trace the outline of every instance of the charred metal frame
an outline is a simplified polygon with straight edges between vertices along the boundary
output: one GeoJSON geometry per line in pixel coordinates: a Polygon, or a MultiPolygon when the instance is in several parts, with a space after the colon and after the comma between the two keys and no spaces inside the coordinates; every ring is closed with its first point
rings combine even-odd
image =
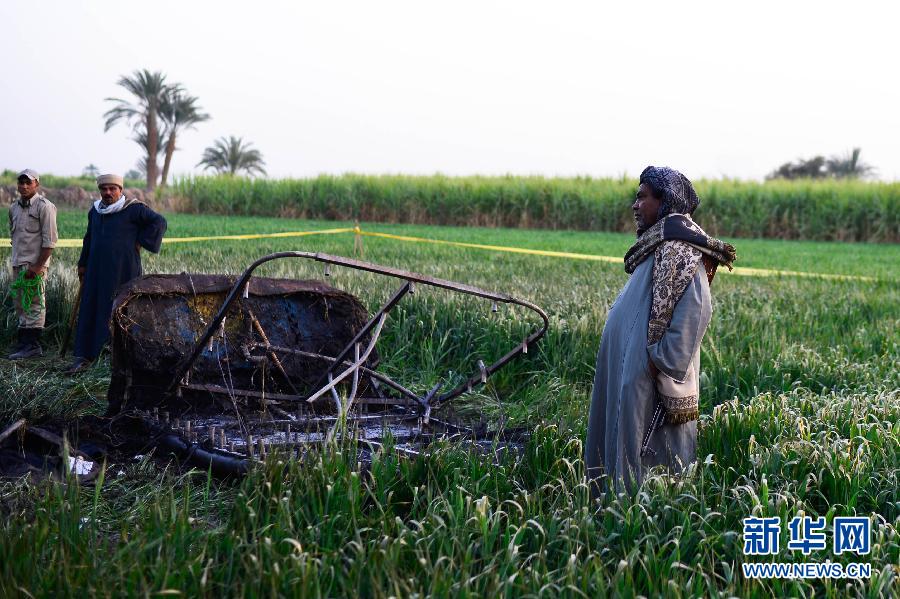
{"type": "MultiPolygon", "coordinates": [[[[276,401],[317,402],[328,394],[335,403],[338,417],[345,416],[356,399],[361,373],[369,378],[377,390],[379,381],[412,401],[404,404],[387,397],[359,400],[360,403],[382,403],[386,405],[403,405],[421,409],[421,417],[427,423],[433,409],[486,382],[490,376],[521,354],[526,354],[530,345],[535,343],[546,333],[549,323],[546,313],[533,303],[504,294],[484,290],[476,287],[358,260],[321,253],[290,251],[274,253],[263,257],[251,264],[234,284],[217,313],[196,343],[187,358],[179,363],[167,388],[168,393],[180,394],[182,389],[199,390],[189,380],[190,371],[201,354],[211,343],[224,322],[228,311],[242,293],[246,298],[252,273],[261,265],[278,259],[297,258],[317,261],[325,264],[325,273],[328,277],[330,264],[401,279],[403,284],[357,333],[336,357],[270,345],[258,322],[253,323],[264,342],[251,345],[251,349],[263,349],[265,353],[259,359],[272,361],[278,371],[289,380],[277,357],[277,353],[290,353],[313,359],[332,362],[313,387],[319,389],[309,396],[266,393],[265,397],[276,401]],[[390,311],[408,294],[414,294],[416,284],[433,287],[482,298],[492,301],[492,310],[496,312],[499,303],[521,306],[540,316],[542,325],[495,362],[487,367],[480,359],[477,365],[478,370],[455,388],[439,395],[440,383],[422,397],[387,377],[365,366],[366,361],[374,348],[390,311]],[[352,376],[351,393],[342,401],[335,386],[352,376]],[[367,335],[369,339],[364,349],[361,344],[367,335]]],[[[261,396],[259,391],[219,388],[209,385],[201,385],[204,391],[248,397],[261,396]]]]}

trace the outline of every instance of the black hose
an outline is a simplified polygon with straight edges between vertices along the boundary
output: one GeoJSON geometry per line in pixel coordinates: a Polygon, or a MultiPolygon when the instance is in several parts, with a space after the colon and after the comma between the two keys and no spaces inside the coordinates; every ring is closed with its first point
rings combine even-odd
{"type": "Polygon", "coordinates": [[[210,469],[215,476],[233,476],[240,477],[246,474],[249,468],[249,461],[244,458],[237,458],[206,450],[197,443],[187,443],[179,436],[170,433],[161,435],[156,442],[157,446],[168,451],[191,466],[206,470],[210,469]]]}

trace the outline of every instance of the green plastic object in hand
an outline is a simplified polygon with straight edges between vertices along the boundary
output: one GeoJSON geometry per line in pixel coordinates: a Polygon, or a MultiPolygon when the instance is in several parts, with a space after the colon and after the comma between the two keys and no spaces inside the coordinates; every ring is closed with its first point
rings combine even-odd
{"type": "Polygon", "coordinates": [[[12,291],[18,291],[20,294],[22,308],[24,312],[29,312],[32,308],[32,303],[36,297],[41,298],[40,305],[33,310],[38,310],[43,307],[43,299],[40,291],[43,278],[41,274],[37,274],[32,278],[26,278],[27,269],[23,269],[18,276],[13,282],[11,286],[12,291]]]}

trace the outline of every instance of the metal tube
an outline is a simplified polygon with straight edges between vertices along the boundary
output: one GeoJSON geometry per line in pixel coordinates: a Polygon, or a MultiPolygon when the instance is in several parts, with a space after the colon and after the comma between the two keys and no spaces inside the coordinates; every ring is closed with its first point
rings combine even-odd
{"type": "MultiPolygon", "coordinates": [[[[421,404],[422,398],[410,390],[386,376],[364,366],[360,366],[359,370],[365,374],[391,387],[409,398],[421,404]]],[[[295,355],[334,362],[337,360],[333,357],[306,351],[278,346],[270,346],[270,349],[276,352],[290,353],[295,355]]],[[[260,344],[252,344],[252,348],[265,347],[260,344]]],[[[345,360],[343,365],[350,365],[351,363],[345,360]]]]}
{"type": "Polygon", "coordinates": [[[387,317],[387,313],[382,313],[373,333],[372,338],[365,352],[356,362],[335,378],[307,399],[307,402],[311,403],[333,388],[365,362],[368,358],[375,345],[380,334],[384,323],[387,317]]]}
{"type": "MultiPolygon", "coordinates": [[[[348,397],[346,411],[349,411],[358,389],[359,375],[359,367],[353,369],[353,373],[351,391],[348,397]]],[[[360,344],[356,343],[354,351],[354,362],[359,364],[360,350],[360,344]]]]}
{"type": "Polygon", "coordinates": [[[370,319],[357,333],[353,338],[338,355],[335,360],[335,363],[331,365],[325,374],[321,376],[312,387],[315,388],[321,385],[328,375],[334,373],[338,364],[343,362],[348,356],[355,345],[360,342],[365,335],[372,329],[382,316],[386,314],[395,307],[398,302],[409,292],[410,287],[410,283],[406,281],[391,297],[370,319]]]}

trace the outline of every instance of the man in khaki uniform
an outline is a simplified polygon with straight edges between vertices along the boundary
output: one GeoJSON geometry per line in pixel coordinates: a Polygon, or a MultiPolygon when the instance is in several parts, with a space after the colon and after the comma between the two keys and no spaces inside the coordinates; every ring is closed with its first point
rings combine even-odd
{"type": "Polygon", "coordinates": [[[45,322],[45,281],[52,251],[57,242],[56,206],[38,192],[40,184],[38,174],[29,168],[19,173],[17,179],[18,200],[12,203],[9,209],[9,223],[12,251],[11,261],[14,275],[12,294],[18,318],[18,339],[8,359],[15,360],[37,357],[43,355],[39,341],[45,322]]]}

